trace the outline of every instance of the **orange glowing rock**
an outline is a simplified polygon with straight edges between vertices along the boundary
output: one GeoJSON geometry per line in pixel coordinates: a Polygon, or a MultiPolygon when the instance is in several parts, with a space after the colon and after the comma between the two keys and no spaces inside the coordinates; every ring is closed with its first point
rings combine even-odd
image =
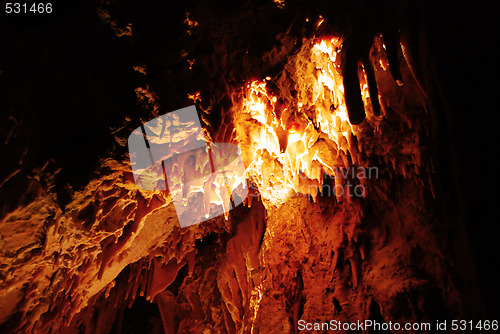
{"type": "Polygon", "coordinates": [[[301,129],[300,124],[299,124],[295,122],[291,124],[290,124],[288,128],[288,131],[293,132],[297,132],[301,129]]]}

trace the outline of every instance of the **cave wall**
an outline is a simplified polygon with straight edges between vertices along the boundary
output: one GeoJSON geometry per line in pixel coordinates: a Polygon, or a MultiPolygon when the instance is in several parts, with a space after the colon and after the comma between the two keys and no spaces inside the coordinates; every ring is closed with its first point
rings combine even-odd
{"type": "Polygon", "coordinates": [[[496,185],[495,168],[488,163],[497,151],[491,114],[494,109],[496,59],[490,16],[486,6],[476,5],[473,10],[424,2],[335,3],[287,1],[283,10],[270,1],[218,2],[102,2],[79,1],[61,6],[54,16],[16,19],[4,15],[1,22],[0,95],[2,153],[0,205],[1,261],[0,324],[2,331],[89,333],[153,331],[178,332],[295,332],[298,318],[314,321],[372,319],[419,321],[488,317],[498,315],[496,279],[496,217],[493,212],[496,185]],[[421,21],[419,47],[426,100],[400,53],[401,69],[405,84],[400,88],[388,72],[377,72],[380,95],[386,100],[379,128],[364,136],[367,159],[382,170],[381,178],[371,180],[367,197],[340,201],[333,196],[322,196],[316,201],[301,195],[276,208],[259,197],[232,212],[228,220],[221,217],[187,229],[179,229],[169,196],[135,188],[128,164],[126,138],[133,129],[156,115],[191,104],[188,94],[200,92],[199,109],[210,137],[233,141],[230,93],[248,80],[275,77],[308,39],[331,34],[348,35],[351,30],[381,21],[398,27],[409,13],[417,12],[421,21]],[[425,157],[419,162],[403,157],[408,146],[425,157]],[[323,15],[327,23],[316,29],[316,16],[323,15]]]}

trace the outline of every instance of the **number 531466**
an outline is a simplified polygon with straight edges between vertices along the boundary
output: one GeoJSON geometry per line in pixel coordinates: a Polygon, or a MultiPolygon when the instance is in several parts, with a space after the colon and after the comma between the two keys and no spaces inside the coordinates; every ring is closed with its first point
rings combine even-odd
{"type": "Polygon", "coordinates": [[[5,14],[23,14],[32,13],[41,14],[45,13],[49,14],[53,12],[52,3],[34,3],[30,4],[26,3],[6,3],[5,8],[5,14]]]}

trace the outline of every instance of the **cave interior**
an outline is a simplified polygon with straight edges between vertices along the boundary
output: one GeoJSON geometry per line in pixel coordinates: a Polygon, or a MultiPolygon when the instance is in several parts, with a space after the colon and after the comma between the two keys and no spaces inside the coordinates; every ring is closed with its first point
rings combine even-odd
{"type": "MultiPolygon", "coordinates": [[[[274,0],[209,1],[125,0],[54,2],[51,14],[0,14],[0,333],[299,333],[298,320],[314,322],[371,320],[381,322],[424,322],[499,319],[499,231],[496,195],[498,190],[496,107],[498,92],[498,20],[490,3],[417,0],[274,0]],[[170,190],[143,189],[135,183],[127,141],[134,130],[165,113],[195,105],[207,142],[238,144],[245,167],[242,175],[250,192],[230,211],[192,226],[180,227],[170,190]]],[[[191,198],[189,210],[209,210],[216,205],[213,195],[205,205],[193,201],[201,192],[183,188],[182,194],[191,198]]],[[[179,179],[188,172],[178,163],[179,179]]]]}

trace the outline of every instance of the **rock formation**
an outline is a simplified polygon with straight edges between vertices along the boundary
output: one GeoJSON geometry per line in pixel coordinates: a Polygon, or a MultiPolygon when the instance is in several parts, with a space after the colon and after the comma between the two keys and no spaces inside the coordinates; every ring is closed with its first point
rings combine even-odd
{"type": "Polygon", "coordinates": [[[497,151],[490,99],[495,92],[497,64],[488,14],[479,3],[471,12],[451,6],[438,7],[429,1],[185,1],[80,1],[56,6],[53,15],[3,15],[0,25],[0,139],[0,331],[8,333],[298,333],[298,320],[321,323],[329,320],[428,323],[457,319],[475,320],[496,319],[499,294],[495,276],[498,227],[493,212],[497,180],[491,162],[497,151]],[[132,130],[157,116],[193,104],[197,106],[207,139],[240,145],[251,191],[244,204],[224,215],[187,228],[180,228],[169,191],[142,190],[134,183],[126,141],[132,130]]]}

